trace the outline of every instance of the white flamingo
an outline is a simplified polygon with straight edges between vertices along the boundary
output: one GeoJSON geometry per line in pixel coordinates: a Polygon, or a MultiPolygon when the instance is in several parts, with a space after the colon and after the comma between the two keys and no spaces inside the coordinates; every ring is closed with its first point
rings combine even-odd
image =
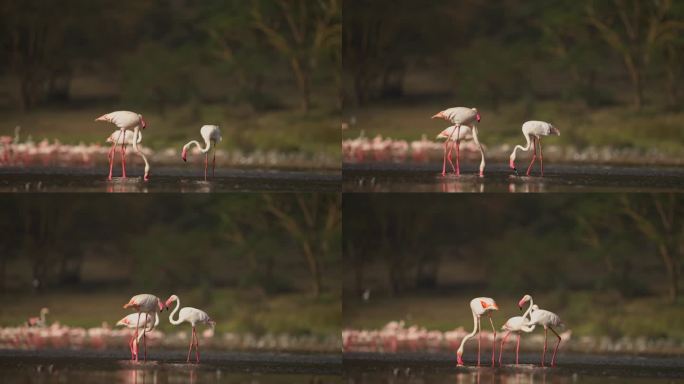
{"type": "Polygon", "coordinates": [[[205,143],[205,147],[203,149],[197,140],[193,140],[185,144],[182,149],[182,157],[183,161],[186,161],[187,151],[191,145],[196,145],[201,152],[205,154],[205,165],[204,174],[205,182],[207,179],[208,153],[213,148],[212,177],[214,176],[215,162],[215,157],[216,153],[215,148],[216,143],[222,141],[222,137],[218,125],[205,125],[200,128],[200,133],[205,143]]]}
{"type": "MultiPolygon", "coordinates": [[[[119,138],[122,142],[122,149],[121,155],[122,167],[122,177],[126,179],[125,162],[125,144],[123,141],[125,138],[125,130],[132,130],[136,135],[140,129],[145,129],[147,125],[142,116],[138,113],[127,111],[116,111],[98,117],[95,121],[100,121],[111,122],[119,128],[121,132],[119,138]]],[[[110,181],[112,178],[113,160],[114,160],[112,155],[110,162],[110,170],[108,178],[110,181]]],[[[133,149],[138,153],[140,153],[140,151],[135,140],[133,140],[133,149]]],[[[112,149],[119,143],[117,142],[113,142],[112,149]]]]}
{"type": "MultiPolygon", "coordinates": [[[[123,142],[120,138],[121,131],[117,130],[112,133],[106,140],[107,143],[122,143],[122,147],[129,145],[136,145],[142,143],[142,132],[137,132],[137,140],[133,141],[136,133],[131,131],[125,131],[124,138],[123,142]]],[[[149,163],[146,157],[142,151],[136,152],[143,160],[145,164],[144,175],[144,180],[149,180],[149,172],[150,168],[149,163]]],[[[116,147],[117,146],[113,145],[108,154],[108,156],[110,163],[112,162],[116,147]]]]}
{"type": "MultiPolygon", "coordinates": [[[[116,326],[124,326],[130,329],[134,329],[138,324],[145,328],[149,327],[145,332],[150,332],[159,325],[159,317],[156,313],[153,313],[154,321],[147,316],[142,316],[142,314],[134,313],[127,315],[116,323],[116,326]]],[[[145,334],[141,332],[138,336],[132,335],[129,341],[129,346],[131,354],[131,360],[137,359],[139,340],[145,334]]]]}
{"type": "Polygon", "coordinates": [[[173,317],[180,307],[180,301],[177,295],[174,294],[169,297],[166,302],[166,306],[169,307],[172,302],[176,300],[176,306],[169,316],[169,321],[174,325],[178,325],[184,322],[190,323],[192,327],[192,334],[190,346],[186,361],[189,362],[191,352],[193,345],[197,348],[195,350],[196,354],[196,363],[199,363],[199,343],[196,332],[196,324],[205,324],[215,328],[215,323],[205,311],[191,307],[185,307],[180,310],[177,320],[174,320],[173,317]]]}
{"type": "Polygon", "coordinates": [[[530,318],[529,324],[534,325],[540,325],[544,327],[544,346],[541,364],[543,368],[545,365],[545,357],[547,349],[547,339],[548,329],[551,329],[558,339],[552,358],[552,367],[555,367],[556,363],[556,354],[561,341],[561,337],[552,327],[564,326],[560,317],[556,314],[547,310],[539,309],[539,307],[533,303],[532,297],[530,295],[526,295],[519,301],[519,307],[522,307],[526,301],[530,301],[530,307],[527,312],[529,312],[530,318]]]}
{"type": "MultiPolygon", "coordinates": [[[[132,308],[136,310],[138,315],[138,323],[141,319],[140,314],[145,314],[145,323],[150,322],[149,316],[156,316],[157,309],[160,313],[164,308],[164,303],[157,297],[150,294],[139,294],[132,297],[127,304],[124,305],[123,308],[132,308]]],[[[145,339],[146,328],[143,328],[144,358],[146,362],[146,337],[145,339]]],[[[139,325],[137,322],[135,329],[136,329],[135,338],[137,339],[139,335],[139,325]]],[[[135,360],[138,361],[138,357],[136,353],[135,360]]]]}
{"type": "MultiPolygon", "coordinates": [[[[536,325],[530,323],[530,321],[527,317],[531,311],[531,307],[521,316],[510,317],[502,327],[502,330],[507,331],[502,340],[500,349],[499,364],[501,367],[502,363],[502,353],[504,349],[506,341],[510,334],[514,332],[517,333],[516,360],[516,365],[518,365],[519,359],[519,351],[521,332],[531,333],[535,329],[536,325]]],[[[519,305],[522,309],[522,300],[519,305]]]]}
{"type": "Polygon", "coordinates": [[[33,327],[42,328],[46,327],[46,315],[49,314],[49,309],[45,307],[43,307],[40,311],[40,316],[38,317],[32,317],[27,320],[26,325],[29,327],[33,327]]]}
{"type": "Polygon", "coordinates": [[[477,333],[479,332],[478,339],[478,352],[477,365],[480,366],[481,333],[481,316],[487,315],[491,323],[494,337],[492,356],[492,367],[495,363],[496,331],[491,316],[492,311],[499,309],[496,303],[492,298],[482,297],[471,299],[470,306],[472,311],[474,323],[474,328],[472,332],[464,337],[457,351],[457,362],[458,366],[464,366],[462,356],[465,343],[477,333]]]}
{"type": "Polygon", "coordinates": [[[537,142],[539,147],[539,154],[541,166],[541,176],[543,176],[543,156],[541,142],[541,136],[560,135],[560,131],[550,123],[539,121],[527,121],[522,126],[522,131],[526,141],[526,147],[517,144],[510,156],[509,166],[517,175],[517,169],[515,165],[516,153],[519,149],[525,151],[529,151],[532,143],[534,146],[533,150],[534,150],[532,159],[526,173],[528,177],[532,167],[537,156],[536,153],[537,142]]]}
{"type": "MultiPolygon", "coordinates": [[[[450,122],[454,124],[456,128],[456,132],[457,166],[455,171],[456,175],[460,175],[460,152],[458,144],[461,126],[467,126],[471,129],[474,142],[478,145],[481,155],[481,161],[479,169],[479,175],[483,177],[485,165],[485,156],[483,148],[479,141],[476,123],[480,123],[481,118],[477,108],[453,107],[442,111],[432,116],[432,119],[439,118],[450,122]]],[[[443,167],[442,176],[446,176],[446,164],[447,156],[450,156],[454,141],[450,137],[454,133],[453,129],[445,142],[444,151],[443,167]],[[446,154],[449,147],[449,155],[446,154]]]]}

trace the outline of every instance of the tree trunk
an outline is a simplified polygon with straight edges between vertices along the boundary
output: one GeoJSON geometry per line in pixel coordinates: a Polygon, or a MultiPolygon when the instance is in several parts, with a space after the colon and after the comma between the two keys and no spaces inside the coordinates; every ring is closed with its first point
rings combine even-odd
{"type": "Polygon", "coordinates": [[[316,298],[320,296],[321,288],[321,276],[317,258],[313,254],[311,247],[308,241],[304,241],[302,245],[309,269],[311,276],[312,282],[311,280],[313,294],[316,298]]]}
{"type": "Polygon", "coordinates": [[[301,62],[296,56],[291,59],[291,66],[295,76],[298,89],[300,93],[300,106],[303,112],[308,112],[310,108],[310,76],[307,69],[303,66],[301,62]]]}
{"type": "Polygon", "coordinates": [[[667,273],[668,279],[668,297],[671,303],[675,303],[677,299],[678,295],[678,282],[679,274],[675,259],[674,259],[672,251],[666,244],[662,243],[658,245],[659,252],[665,265],[667,273]]]}

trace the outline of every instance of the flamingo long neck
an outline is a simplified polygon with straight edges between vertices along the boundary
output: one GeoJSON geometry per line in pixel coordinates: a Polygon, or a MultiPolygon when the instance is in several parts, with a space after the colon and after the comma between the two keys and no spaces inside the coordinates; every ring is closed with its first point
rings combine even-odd
{"type": "Polygon", "coordinates": [[[143,160],[145,164],[145,168],[144,172],[145,178],[146,179],[149,173],[149,169],[150,169],[149,163],[146,157],[142,152],[138,146],[137,144],[142,142],[142,133],[138,127],[134,128],[133,147],[135,151],[143,160]]]}
{"type": "Polygon", "coordinates": [[[45,324],[45,320],[46,312],[43,310],[41,310],[40,315],[40,320],[42,324],[45,324]]]}
{"type": "Polygon", "coordinates": [[[533,303],[533,299],[531,298],[530,297],[529,305],[528,309],[526,311],[523,315],[523,318],[525,318],[529,316],[532,310],[533,303]]]}
{"type": "Polygon", "coordinates": [[[461,345],[459,346],[457,354],[460,355],[463,353],[465,343],[477,333],[478,329],[477,319],[477,315],[473,312],[474,327],[473,331],[469,334],[465,336],[461,342],[461,345]]]}
{"type": "Polygon", "coordinates": [[[524,147],[520,145],[516,145],[513,151],[512,156],[512,160],[514,161],[516,157],[516,153],[518,150],[529,151],[531,144],[531,140],[530,136],[528,132],[523,132],[524,135],[526,140],[526,146],[524,147]]]}
{"type": "Polygon", "coordinates": [[[178,321],[173,319],[174,314],[178,311],[180,306],[180,301],[178,297],[176,300],[176,306],[169,316],[169,320],[171,324],[176,325],[178,325],[182,323],[182,319],[181,321],[179,317],[178,321]]]}
{"type": "Polygon", "coordinates": [[[206,147],[202,148],[199,142],[195,140],[193,140],[184,145],[184,151],[188,149],[193,145],[196,145],[202,153],[208,153],[211,148],[211,140],[204,138],[203,138],[205,142],[205,146],[206,147]]]}
{"type": "Polygon", "coordinates": [[[474,142],[478,145],[479,150],[481,154],[481,161],[479,169],[480,175],[482,175],[484,171],[486,163],[485,162],[485,154],[482,146],[479,141],[478,136],[477,126],[473,123],[471,130],[474,142]]]}

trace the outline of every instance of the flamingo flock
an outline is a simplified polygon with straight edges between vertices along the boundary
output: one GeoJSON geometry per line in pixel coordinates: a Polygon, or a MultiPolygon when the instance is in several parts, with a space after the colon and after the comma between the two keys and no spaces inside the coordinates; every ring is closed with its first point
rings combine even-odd
{"type": "MultiPolygon", "coordinates": [[[[477,108],[459,107],[450,107],[435,114],[430,118],[445,120],[452,124],[437,135],[436,139],[444,139],[442,176],[447,176],[447,161],[454,175],[460,176],[461,141],[467,141],[469,145],[464,149],[474,152],[480,152],[480,161],[478,175],[483,178],[486,164],[484,145],[479,141],[477,124],[481,122],[481,116],[477,108]],[[456,155],[456,165],[452,160],[452,154],[455,148],[456,155]]],[[[400,161],[406,158],[410,149],[414,159],[420,161],[427,161],[426,153],[433,152],[441,145],[429,141],[423,136],[422,140],[409,143],[404,140],[383,139],[380,135],[371,140],[366,138],[362,132],[358,138],[342,140],[342,151],[346,160],[363,161],[370,154],[375,161],[400,161]]],[[[545,136],[560,135],[559,129],[551,124],[543,121],[527,121],[522,126],[522,132],[527,142],[526,146],[516,145],[509,159],[509,165],[517,177],[518,173],[514,162],[518,151],[533,151],[532,159],[525,176],[530,176],[530,172],[537,157],[537,147],[539,147],[539,156],[541,169],[540,176],[544,177],[541,137],[545,136]]]]}

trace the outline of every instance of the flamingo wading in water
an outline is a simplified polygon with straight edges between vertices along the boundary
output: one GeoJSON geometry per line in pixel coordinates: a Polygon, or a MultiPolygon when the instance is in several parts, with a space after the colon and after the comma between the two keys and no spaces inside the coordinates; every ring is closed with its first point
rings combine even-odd
{"type": "Polygon", "coordinates": [[[486,314],[490,321],[492,328],[494,337],[492,355],[492,367],[495,363],[496,331],[490,314],[495,310],[499,310],[496,303],[492,298],[482,297],[471,299],[470,306],[472,311],[474,323],[474,328],[472,332],[464,337],[457,351],[457,362],[458,366],[464,366],[462,356],[465,343],[477,333],[479,332],[478,337],[478,350],[477,365],[480,366],[481,333],[481,316],[486,314]]]}
{"type": "MultiPolygon", "coordinates": [[[[136,326],[135,338],[137,339],[139,335],[139,321],[142,320],[140,316],[141,314],[145,314],[145,321],[146,325],[150,321],[149,316],[156,316],[157,309],[160,313],[164,309],[164,305],[159,297],[149,294],[139,294],[132,297],[127,304],[124,305],[123,308],[132,308],[136,310],[138,315],[136,326]]],[[[145,339],[146,328],[143,328],[143,336],[142,336],[144,348],[144,358],[146,362],[146,337],[145,339]]],[[[138,361],[138,357],[136,353],[135,361],[138,361]]]]}
{"type": "Polygon", "coordinates": [[[199,343],[196,332],[196,324],[205,324],[215,328],[215,322],[211,319],[207,313],[199,309],[189,307],[185,307],[180,310],[177,320],[174,320],[173,317],[180,308],[180,301],[177,295],[174,294],[169,297],[166,302],[166,306],[169,307],[172,302],[176,300],[176,306],[169,316],[169,321],[174,325],[178,325],[184,322],[190,323],[192,327],[192,333],[190,346],[186,360],[189,364],[190,355],[194,344],[195,348],[196,356],[196,363],[199,363],[200,358],[199,355],[199,343]]]}
{"type": "MultiPolygon", "coordinates": [[[[129,131],[125,131],[123,143],[120,139],[121,131],[116,130],[106,140],[107,143],[117,143],[122,142],[122,147],[129,145],[136,145],[142,143],[142,132],[138,131],[137,134],[137,139],[134,144],[134,137],[136,133],[129,131]]],[[[150,168],[149,163],[145,155],[140,151],[136,153],[143,159],[145,165],[144,176],[144,180],[149,180],[149,172],[150,168]]],[[[109,151],[108,156],[110,163],[113,161],[113,158],[116,148],[115,144],[109,151]]]]}
{"type": "Polygon", "coordinates": [[[509,166],[517,175],[518,173],[515,164],[516,154],[518,150],[529,151],[531,144],[534,145],[532,159],[526,173],[528,177],[537,156],[536,153],[537,143],[539,147],[539,155],[541,167],[541,177],[544,173],[543,162],[543,156],[541,142],[541,136],[560,135],[560,131],[550,123],[539,121],[527,121],[522,126],[522,131],[526,141],[526,146],[516,145],[510,156],[509,166]]]}
{"type": "Polygon", "coordinates": [[[529,295],[525,295],[518,304],[520,308],[528,301],[530,302],[530,306],[527,312],[530,314],[530,324],[535,325],[541,325],[544,329],[544,346],[541,364],[543,368],[545,365],[545,357],[547,349],[547,339],[548,329],[551,329],[558,339],[552,358],[552,367],[556,367],[556,356],[561,340],[561,336],[552,328],[564,325],[560,317],[556,314],[547,310],[539,309],[539,307],[533,303],[533,298],[529,295]]]}
{"type": "MultiPolygon", "coordinates": [[[[116,111],[98,117],[95,121],[101,121],[110,122],[117,126],[120,129],[121,133],[118,138],[119,140],[114,142],[112,146],[109,168],[110,168],[108,180],[112,180],[113,159],[113,150],[120,141],[122,146],[121,151],[122,173],[122,177],[126,179],[125,160],[125,130],[132,130],[134,133],[135,138],[140,129],[145,129],[147,125],[141,114],[128,111],[116,111]]],[[[137,145],[137,143],[134,139],[132,143],[134,149],[137,153],[141,154],[140,150],[137,145]]]]}
{"type": "MultiPolygon", "coordinates": [[[[136,328],[137,323],[138,324],[145,328],[150,327],[146,332],[150,332],[159,325],[159,316],[153,312],[154,322],[147,320],[152,320],[147,316],[142,317],[142,314],[134,313],[128,315],[117,322],[115,326],[124,326],[130,329],[136,328]]],[[[129,346],[131,354],[131,360],[137,359],[139,342],[144,333],[140,333],[138,336],[132,335],[129,341],[129,346]]]]}
{"type": "Polygon", "coordinates": [[[451,131],[445,142],[443,164],[442,176],[446,176],[446,162],[448,158],[453,170],[454,166],[451,160],[451,153],[455,142],[456,148],[457,162],[455,172],[458,177],[460,174],[460,151],[459,147],[460,137],[460,126],[468,126],[471,130],[473,140],[478,145],[481,155],[481,161],[479,169],[479,175],[483,177],[485,165],[485,156],[483,148],[479,141],[476,123],[480,123],[481,118],[477,108],[453,107],[439,112],[430,118],[439,118],[453,123],[456,129],[451,131]],[[456,140],[452,140],[452,136],[455,133],[456,140]]]}
{"type": "MultiPolygon", "coordinates": [[[[517,333],[516,360],[516,367],[519,362],[519,351],[521,332],[531,333],[535,329],[536,325],[530,323],[528,316],[532,308],[528,308],[528,310],[521,316],[510,317],[502,327],[502,330],[507,331],[502,340],[499,358],[499,366],[502,366],[502,353],[504,349],[506,341],[510,334],[514,332],[517,333]]],[[[521,307],[520,302],[518,307],[521,307]]]]}
{"type": "Polygon", "coordinates": [[[216,143],[222,141],[222,137],[218,125],[205,125],[200,128],[200,133],[205,143],[205,147],[203,149],[197,140],[193,140],[185,144],[182,149],[182,156],[183,161],[187,161],[187,151],[191,145],[196,145],[201,152],[205,154],[205,158],[204,179],[207,180],[207,172],[209,151],[214,148],[212,166],[212,177],[214,176],[215,164],[215,158],[216,152],[215,147],[216,143]]]}

